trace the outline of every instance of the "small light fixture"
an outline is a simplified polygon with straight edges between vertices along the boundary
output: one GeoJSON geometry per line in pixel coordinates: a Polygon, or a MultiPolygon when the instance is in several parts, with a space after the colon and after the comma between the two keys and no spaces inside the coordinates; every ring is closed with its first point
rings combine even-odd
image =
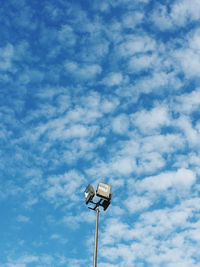
{"type": "Polygon", "coordinates": [[[87,204],[92,201],[93,197],[95,196],[95,192],[93,186],[89,184],[85,190],[84,192],[85,194],[85,200],[86,204],[87,204]]]}
{"type": "Polygon", "coordinates": [[[110,189],[111,189],[110,185],[100,182],[98,185],[96,193],[97,196],[101,198],[106,200],[110,200],[110,189]]]}

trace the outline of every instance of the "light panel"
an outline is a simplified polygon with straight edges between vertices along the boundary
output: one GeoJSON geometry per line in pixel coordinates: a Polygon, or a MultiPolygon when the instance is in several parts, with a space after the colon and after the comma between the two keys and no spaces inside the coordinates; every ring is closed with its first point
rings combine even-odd
{"type": "Polygon", "coordinates": [[[93,197],[95,196],[95,192],[93,186],[89,184],[87,188],[86,188],[84,192],[85,196],[85,201],[87,205],[91,200],[92,202],[93,197]]]}
{"type": "Polygon", "coordinates": [[[98,197],[108,200],[110,199],[110,189],[111,189],[110,185],[100,182],[98,185],[97,189],[97,193],[96,191],[98,197]]]}

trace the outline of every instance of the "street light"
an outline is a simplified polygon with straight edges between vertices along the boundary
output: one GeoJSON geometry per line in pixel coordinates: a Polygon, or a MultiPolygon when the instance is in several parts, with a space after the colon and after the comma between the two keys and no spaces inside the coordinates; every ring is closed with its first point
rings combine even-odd
{"type": "Polygon", "coordinates": [[[93,199],[95,195],[95,192],[93,186],[89,184],[85,190],[84,192],[85,194],[85,200],[86,204],[91,203],[95,206],[93,207],[88,207],[88,208],[93,210],[96,211],[96,229],[95,238],[94,257],[94,267],[97,267],[97,256],[98,238],[98,233],[99,215],[99,207],[102,206],[105,212],[106,208],[107,209],[111,202],[111,200],[113,193],[110,192],[111,188],[111,186],[107,184],[100,182],[99,181],[96,192],[96,196],[100,198],[97,202],[94,202],[93,199]]]}

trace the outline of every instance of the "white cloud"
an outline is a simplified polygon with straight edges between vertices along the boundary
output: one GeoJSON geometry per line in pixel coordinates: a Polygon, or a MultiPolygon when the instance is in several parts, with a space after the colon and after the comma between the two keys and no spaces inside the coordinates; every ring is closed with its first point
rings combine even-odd
{"type": "Polygon", "coordinates": [[[183,113],[183,112],[189,115],[193,112],[198,110],[200,105],[200,88],[196,88],[195,90],[190,93],[186,93],[176,97],[176,102],[174,108],[177,111],[181,113],[183,113]]]}
{"type": "Polygon", "coordinates": [[[76,201],[78,201],[81,195],[76,193],[81,191],[80,187],[81,187],[85,181],[84,177],[76,172],[77,171],[73,170],[61,175],[50,177],[49,176],[48,181],[46,184],[46,189],[44,193],[44,197],[55,204],[55,205],[59,205],[68,202],[68,206],[74,205],[76,201]],[[70,200],[70,203],[66,200],[70,200]]]}
{"type": "Polygon", "coordinates": [[[126,135],[128,131],[129,125],[129,117],[125,114],[121,114],[119,115],[112,120],[112,127],[113,131],[119,134],[124,134],[126,135]]]}
{"type": "Polygon", "coordinates": [[[65,133],[63,137],[70,138],[77,138],[84,137],[88,136],[89,132],[88,134],[88,130],[85,126],[81,125],[74,125],[68,129],[65,130],[65,133]]]}
{"type": "Polygon", "coordinates": [[[134,126],[138,127],[140,131],[144,134],[148,135],[160,129],[160,127],[169,125],[170,121],[170,119],[167,108],[164,106],[157,106],[152,109],[148,111],[143,110],[135,113],[131,115],[133,126],[134,126]]]}
{"type": "Polygon", "coordinates": [[[80,124],[76,124],[69,126],[65,126],[61,124],[61,125],[57,127],[56,128],[56,124],[54,128],[48,130],[47,134],[49,138],[49,139],[53,140],[60,139],[64,140],[65,139],[84,138],[93,136],[98,130],[98,127],[96,126],[92,126],[88,127],[84,125],[80,124]]]}
{"type": "Polygon", "coordinates": [[[76,41],[76,36],[71,26],[67,25],[63,25],[61,29],[58,33],[58,39],[62,42],[64,42],[64,45],[71,46],[75,45],[76,41]]]}
{"type": "Polygon", "coordinates": [[[180,116],[180,118],[174,121],[175,124],[183,130],[184,134],[185,134],[186,140],[187,141],[189,145],[194,146],[199,146],[199,134],[198,130],[194,128],[191,121],[189,117],[182,115],[184,116],[180,116]]]}
{"type": "Polygon", "coordinates": [[[94,9],[98,10],[102,12],[108,12],[110,9],[110,3],[106,1],[102,1],[100,2],[97,0],[94,1],[94,7],[93,5],[94,9]]]}
{"type": "Polygon", "coordinates": [[[0,70],[3,71],[11,70],[12,66],[12,59],[14,55],[14,48],[12,44],[7,44],[6,46],[2,48],[1,46],[0,51],[0,70]]]}
{"type": "Polygon", "coordinates": [[[156,44],[154,40],[149,37],[144,35],[144,36],[129,37],[119,45],[118,49],[121,56],[128,57],[138,53],[150,52],[155,50],[156,44]]]}
{"type": "Polygon", "coordinates": [[[177,25],[183,26],[187,21],[188,20],[192,20],[190,21],[197,20],[200,18],[200,10],[199,1],[197,0],[193,0],[192,2],[188,0],[184,0],[182,1],[178,0],[172,5],[172,9],[170,15],[174,23],[177,25]]]}
{"type": "Polygon", "coordinates": [[[143,55],[135,56],[131,58],[128,65],[129,71],[131,73],[136,73],[141,71],[146,70],[156,65],[157,65],[156,59],[155,56],[149,55],[145,55],[145,54],[143,55]]]}
{"type": "Polygon", "coordinates": [[[141,151],[142,149],[143,153],[150,152],[156,152],[156,151],[162,154],[163,153],[172,153],[176,151],[177,150],[184,148],[185,143],[185,139],[179,134],[166,134],[164,135],[153,135],[145,137],[141,140],[141,146],[142,144],[141,151]]]}
{"type": "Polygon", "coordinates": [[[149,177],[144,179],[140,182],[137,182],[137,190],[140,191],[162,191],[172,187],[174,187],[177,189],[190,189],[191,186],[195,183],[196,179],[196,175],[191,170],[182,168],[183,169],[179,169],[175,172],[165,172],[160,174],[156,176],[149,177]]]}
{"type": "Polygon", "coordinates": [[[161,30],[161,31],[166,30],[171,30],[178,26],[179,27],[185,26],[188,22],[197,21],[200,17],[200,11],[199,4],[198,0],[191,1],[187,0],[179,1],[181,0],[175,0],[170,7],[170,11],[167,5],[164,5],[158,4],[152,16],[152,20],[157,28],[161,30]]]}
{"type": "Polygon", "coordinates": [[[189,49],[180,49],[174,53],[175,56],[180,63],[183,70],[187,78],[193,77],[195,76],[199,77],[200,75],[200,53],[198,50],[197,52],[193,50],[189,49]]]}
{"type": "Polygon", "coordinates": [[[158,95],[161,94],[164,89],[164,87],[168,87],[170,83],[172,83],[173,89],[173,90],[180,86],[180,83],[178,83],[178,85],[176,79],[174,82],[174,76],[173,74],[169,74],[163,71],[159,72],[153,72],[153,75],[150,75],[145,77],[138,81],[136,85],[133,87],[135,92],[139,94],[145,93],[147,94],[156,92],[158,95]]]}
{"type": "Polygon", "coordinates": [[[79,225],[85,222],[90,223],[94,223],[96,218],[95,213],[91,211],[84,211],[86,212],[82,212],[77,215],[71,215],[69,214],[63,218],[62,223],[70,228],[74,229],[75,230],[81,226],[79,225]]]}
{"type": "Polygon", "coordinates": [[[26,216],[22,215],[20,215],[17,217],[17,221],[20,222],[29,222],[30,220],[30,218],[26,216]]]}
{"type": "Polygon", "coordinates": [[[58,234],[52,234],[50,237],[50,239],[55,240],[60,243],[62,244],[66,244],[68,241],[69,240],[65,238],[67,237],[64,237],[58,234]]]}
{"type": "Polygon", "coordinates": [[[162,31],[169,29],[173,27],[173,24],[171,19],[167,11],[167,6],[162,5],[158,5],[156,9],[154,11],[152,15],[152,20],[154,24],[155,27],[162,31]]]}
{"type": "MultiPolygon", "coordinates": [[[[125,213],[124,209],[118,206],[114,206],[114,204],[112,204],[112,208],[110,212],[114,218],[115,217],[117,216],[118,217],[124,215],[125,213]]],[[[109,184],[112,184],[112,188],[113,188],[113,184],[111,183],[109,184]]]]}
{"type": "Polygon", "coordinates": [[[134,237],[132,229],[130,228],[128,224],[124,223],[117,219],[109,219],[108,221],[107,219],[106,225],[104,228],[103,233],[101,233],[101,242],[103,245],[114,244],[115,242],[119,242],[121,240],[130,240],[134,237]]]}
{"type": "Polygon", "coordinates": [[[173,51],[173,54],[180,66],[178,67],[182,69],[187,78],[198,77],[200,76],[199,68],[200,50],[199,44],[200,34],[198,27],[197,29],[193,30],[190,31],[187,35],[182,44],[180,48],[173,51]]]}
{"type": "Polygon", "coordinates": [[[99,267],[116,267],[116,264],[112,265],[114,264],[105,263],[101,263],[100,262],[99,267]]]}
{"type": "Polygon", "coordinates": [[[135,170],[136,162],[135,164],[135,159],[130,157],[120,157],[122,158],[118,157],[120,158],[115,158],[112,162],[109,167],[115,172],[119,174],[128,175],[135,170]]]}
{"type": "MultiPolygon", "coordinates": [[[[96,122],[97,119],[101,118],[102,114],[99,110],[99,107],[95,108],[96,107],[89,107],[89,103],[87,101],[87,106],[86,104],[85,108],[79,107],[78,106],[73,109],[69,110],[65,118],[66,122],[76,123],[80,123],[85,125],[87,125],[83,127],[85,127],[89,124],[96,122]]],[[[89,99],[88,100],[89,102],[89,99]]]]}
{"type": "Polygon", "coordinates": [[[115,110],[119,104],[119,100],[117,98],[114,98],[110,99],[104,99],[101,104],[101,108],[100,106],[102,112],[105,113],[109,113],[115,110]]]}
{"type": "Polygon", "coordinates": [[[116,86],[121,84],[123,80],[123,77],[121,73],[117,72],[113,72],[109,74],[108,74],[106,78],[103,79],[102,83],[108,86],[116,86]]]}
{"type": "Polygon", "coordinates": [[[188,44],[190,48],[196,51],[199,51],[200,49],[200,31],[198,27],[197,29],[196,29],[191,33],[189,33],[188,38],[188,44]]]}
{"type": "Polygon", "coordinates": [[[134,196],[132,196],[128,198],[125,202],[125,204],[130,213],[140,212],[148,208],[149,208],[149,207],[152,203],[150,199],[146,197],[134,196]]]}
{"type": "Polygon", "coordinates": [[[100,74],[102,70],[101,68],[102,67],[97,64],[78,64],[77,62],[71,61],[67,61],[65,64],[66,71],[72,74],[78,78],[76,79],[82,79],[86,80],[94,78],[99,74],[100,74]]]}
{"type": "MultiPolygon", "coordinates": [[[[7,262],[3,263],[2,266],[5,267],[25,267],[30,264],[38,264],[36,265],[40,267],[45,266],[52,266],[52,264],[65,264],[65,267],[67,262],[67,261],[65,256],[63,256],[58,254],[54,255],[44,254],[40,253],[39,255],[33,255],[26,253],[23,254],[23,255],[19,257],[14,257],[12,254],[12,257],[8,257],[8,258],[7,262]]],[[[67,259],[69,260],[68,262],[72,262],[72,260],[71,259],[67,259]]],[[[69,266],[71,265],[66,265],[69,266]]]]}
{"type": "Polygon", "coordinates": [[[141,172],[142,174],[149,173],[153,173],[164,167],[166,163],[164,159],[161,154],[156,152],[144,153],[140,152],[142,153],[138,155],[138,160],[137,164],[136,173],[140,174],[141,172]]]}
{"type": "Polygon", "coordinates": [[[126,28],[134,29],[137,24],[141,23],[142,19],[143,19],[144,15],[143,13],[137,11],[137,12],[132,11],[132,12],[125,14],[125,15],[122,20],[123,26],[126,28]]]}
{"type": "Polygon", "coordinates": [[[39,258],[38,257],[33,255],[27,255],[29,254],[25,255],[24,255],[17,259],[14,260],[16,261],[12,261],[11,259],[3,266],[8,267],[15,267],[13,266],[20,267],[24,267],[28,265],[26,264],[34,263],[38,262],[39,258]]]}

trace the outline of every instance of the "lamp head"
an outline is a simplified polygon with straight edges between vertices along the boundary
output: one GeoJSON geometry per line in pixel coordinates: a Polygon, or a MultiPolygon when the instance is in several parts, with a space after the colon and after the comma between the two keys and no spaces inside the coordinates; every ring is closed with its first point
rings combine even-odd
{"type": "Polygon", "coordinates": [[[110,192],[111,186],[107,184],[100,182],[98,185],[96,193],[97,196],[101,198],[106,200],[110,200],[111,196],[110,198],[110,192]]]}
{"type": "Polygon", "coordinates": [[[84,192],[85,196],[85,201],[87,205],[91,200],[92,202],[93,197],[95,196],[95,192],[93,186],[89,184],[85,190],[84,192]]]}

